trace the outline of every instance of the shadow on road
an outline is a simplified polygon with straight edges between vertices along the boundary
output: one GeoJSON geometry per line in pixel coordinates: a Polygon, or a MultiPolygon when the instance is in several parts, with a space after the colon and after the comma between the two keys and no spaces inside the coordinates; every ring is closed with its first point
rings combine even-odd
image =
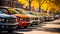
{"type": "Polygon", "coordinates": [[[40,26],[30,26],[27,28],[20,28],[14,31],[22,32],[26,32],[33,31],[33,29],[37,29],[35,28],[40,26]]]}
{"type": "Polygon", "coordinates": [[[0,33],[1,34],[24,34],[22,33],[0,33]]]}
{"type": "Polygon", "coordinates": [[[56,32],[60,33],[60,28],[49,28],[44,30],[45,31],[52,32],[56,32]]]}
{"type": "Polygon", "coordinates": [[[31,28],[31,26],[27,28],[21,28],[17,29],[12,32],[8,33],[9,32],[4,32],[0,33],[1,34],[25,34],[20,32],[29,32],[34,30],[32,29],[37,29],[35,28],[39,26],[32,26],[31,28]]]}
{"type": "Polygon", "coordinates": [[[30,27],[26,28],[20,28],[14,31],[23,32],[28,32],[33,30],[34,29],[36,28],[30,27]]]}

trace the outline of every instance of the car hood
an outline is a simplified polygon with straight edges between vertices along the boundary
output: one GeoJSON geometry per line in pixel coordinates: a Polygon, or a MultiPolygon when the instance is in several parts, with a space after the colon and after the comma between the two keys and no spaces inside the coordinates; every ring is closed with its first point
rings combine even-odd
{"type": "Polygon", "coordinates": [[[24,14],[27,15],[29,17],[37,17],[37,16],[29,14],[24,14]]]}
{"type": "Polygon", "coordinates": [[[23,14],[12,14],[18,17],[25,18],[29,18],[29,17],[23,14]]]}
{"type": "Polygon", "coordinates": [[[17,18],[15,16],[11,15],[4,14],[0,14],[0,17],[6,18],[11,17],[17,18]]]}

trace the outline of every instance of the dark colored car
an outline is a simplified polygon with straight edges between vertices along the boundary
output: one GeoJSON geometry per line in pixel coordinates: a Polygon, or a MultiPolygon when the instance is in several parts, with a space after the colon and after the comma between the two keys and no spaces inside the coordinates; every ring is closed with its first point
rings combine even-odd
{"type": "Polygon", "coordinates": [[[9,32],[11,32],[15,29],[17,28],[17,24],[18,24],[15,16],[11,15],[9,15],[5,14],[0,11],[0,33],[1,31],[5,31],[5,30],[9,32]]]}
{"type": "Polygon", "coordinates": [[[18,28],[22,28],[20,27],[27,28],[30,24],[30,18],[28,16],[21,14],[14,9],[10,7],[0,7],[0,10],[4,13],[9,15],[13,15],[17,17],[18,24],[18,28]]]}

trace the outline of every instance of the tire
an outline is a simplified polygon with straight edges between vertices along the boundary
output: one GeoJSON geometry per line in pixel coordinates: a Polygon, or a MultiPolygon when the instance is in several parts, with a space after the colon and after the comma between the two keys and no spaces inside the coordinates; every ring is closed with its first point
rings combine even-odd
{"type": "Polygon", "coordinates": [[[12,33],[14,31],[12,30],[8,30],[8,33],[12,33]]]}
{"type": "Polygon", "coordinates": [[[20,29],[21,27],[22,26],[18,26],[17,29],[20,29]]]}
{"type": "Polygon", "coordinates": [[[41,20],[39,24],[43,23],[43,20],[41,20]]]}
{"type": "Polygon", "coordinates": [[[0,32],[1,34],[1,30],[0,32]]]}
{"type": "Polygon", "coordinates": [[[27,26],[18,26],[17,30],[18,29],[27,28],[27,26]]]}
{"type": "Polygon", "coordinates": [[[36,23],[35,21],[33,24],[34,27],[34,25],[38,25],[37,21],[36,23]]]}
{"type": "Polygon", "coordinates": [[[39,25],[40,23],[41,22],[36,22],[36,25],[39,25]]]}
{"type": "Polygon", "coordinates": [[[29,25],[32,26],[33,26],[33,24],[29,25]]]}
{"type": "Polygon", "coordinates": [[[29,26],[24,26],[24,28],[27,28],[29,26]]]}

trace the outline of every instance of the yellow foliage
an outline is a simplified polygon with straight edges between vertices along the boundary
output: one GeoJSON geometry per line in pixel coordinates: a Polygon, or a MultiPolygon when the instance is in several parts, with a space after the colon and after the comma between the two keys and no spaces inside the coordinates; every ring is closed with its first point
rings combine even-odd
{"type": "Polygon", "coordinates": [[[19,0],[17,1],[23,4],[25,4],[26,7],[28,5],[28,2],[25,0],[19,0]]]}
{"type": "Polygon", "coordinates": [[[60,8],[55,4],[51,2],[47,2],[49,3],[43,3],[41,7],[42,7],[42,10],[43,8],[46,12],[46,10],[53,11],[55,13],[60,10],[60,8]]]}
{"type": "Polygon", "coordinates": [[[48,6],[48,4],[47,3],[43,3],[41,7],[42,9],[47,10],[48,6]]]}
{"type": "Polygon", "coordinates": [[[34,6],[35,8],[35,9],[39,7],[38,3],[35,1],[34,0],[31,4],[31,6],[34,6]]]}
{"type": "MultiPolygon", "coordinates": [[[[41,7],[41,8],[45,10],[45,11],[47,10],[51,11],[50,10],[57,12],[56,11],[60,10],[60,8],[58,6],[51,2],[44,2],[41,7]]],[[[37,1],[36,3],[36,0],[32,2],[31,5],[32,7],[33,5],[35,9],[40,7],[39,6],[38,2],[37,1]]],[[[18,2],[22,2],[20,3],[24,4],[25,7],[29,5],[29,3],[25,0],[18,0],[18,2]]]]}
{"type": "MultiPolygon", "coordinates": [[[[29,3],[25,0],[18,0],[18,2],[22,2],[20,3],[24,4],[25,7],[29,5],[29,3]]],[[[38,3],[35,1],[34,0],[31,4],[31,6],[34,6],[35,8],[35,9],[39,7],[38,3]]]]}

